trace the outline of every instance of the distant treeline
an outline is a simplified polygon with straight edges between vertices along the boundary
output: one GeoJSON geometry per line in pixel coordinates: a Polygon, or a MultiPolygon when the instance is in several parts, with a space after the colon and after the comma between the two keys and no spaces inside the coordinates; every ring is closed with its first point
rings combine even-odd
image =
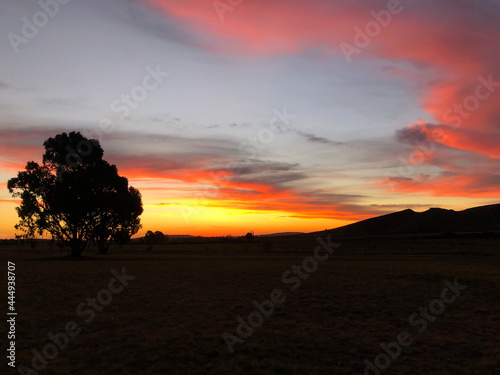
{"type": "Polygon", "coordinates": [[[191,236],[184,236],[166,235],[159,231],[152,232],[154,231],[149,230],[144,237],[140,238],[131,239],[132,244],[133,243],[144,245],[156,244],[175,243],[181,243],[185,244],[194,243],[227,243],[250,242],[254,242],[256,238],[252,232],[248,232],[245,236],[232,236],[230,235],[213,237],[191,236]]]}

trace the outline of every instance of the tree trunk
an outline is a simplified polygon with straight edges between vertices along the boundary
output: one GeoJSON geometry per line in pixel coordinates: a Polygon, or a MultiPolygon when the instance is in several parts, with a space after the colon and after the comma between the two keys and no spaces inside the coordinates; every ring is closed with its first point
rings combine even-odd
{"type": "Polygon", "coordinates": [[[106,243],[106,241],[99,241],[98,244],[99,253],[102,254],[107,254],[109,246],[106,243]]]}
{"type": "Polygon", "coordinates": [[[71,257],[77,258],[81,256],[82,250],[83,250],[81,241],[80,241],[76,236],[71,239],[70,239],[69,243],[71,250],[71,257]]]}

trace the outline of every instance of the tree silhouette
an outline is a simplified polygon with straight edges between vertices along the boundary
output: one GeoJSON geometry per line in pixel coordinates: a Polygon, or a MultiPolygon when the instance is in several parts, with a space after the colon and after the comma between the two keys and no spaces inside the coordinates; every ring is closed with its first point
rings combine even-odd
{"type": "Polygon", "coordinates": [[[167,242],[168,237],[164,235],[161,231],[156,231],[154,232],[150,230],[149,229],[145,235],[144,240],[145,244],[163,244],[167,242]]]}
{"type": "Polygon", "coordinates": [[[21,198],[21,205],[16,208],[21,221],[15,227],[29,237],[47,232],[61,244],[70,246],[72,256],[79,257],[90,242],[96,242],[101,253],[106,253],[110,241],[115,240],[123,241],[124,236],[130,237],[140,229],[140,216],[143,212],[141,195],[138,190],[128,186],[128,180],[124,177],[119,176],[116,166],[102,159],[104,151],[97,140],[89,140],[78,132],[60,134],[48,139],[44,143],[45,150],[42,166],[32,161],[28,162],[24,171],[19,171],[17,177],[8,180],[8,191],[15,197],[21,198]]]}
{"type": "Polygon", "coordinates": [[[254,235],[253,231],[249,232],[248,232],[245,237],[247,242],[253,242],[254,240],[254,235]]]}

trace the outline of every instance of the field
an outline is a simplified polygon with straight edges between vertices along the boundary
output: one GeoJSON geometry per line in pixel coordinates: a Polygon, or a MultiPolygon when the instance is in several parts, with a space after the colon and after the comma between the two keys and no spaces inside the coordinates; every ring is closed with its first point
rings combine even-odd
{"type": "MultiPolygon", "coordinates": [[[[47,363],[41,374],[362,374],[368,360],[372,365],[366,374],[500,374],[500,355],[498,341],[500,334],[500,271],[499,240],[404,239],[376,240],[348,239],[325,260],[317,262],[315,271],[309,262],[297,285],[298,276],[284,273],[313,255],[317,242],[309,238],[294,247],[292,239],[270,244],[171,244],[144,251],[144,247],[131,245],[102,257],[90,251],[82,260],[71,260],[54,250],[3,246],[0,251],[5,275],[8,261],[16,263],[16,365],[32,369],[33,353],[40,353],[34,365],[47,363]],[[222,336],[225,332],[237,338],[238,316],[248,323],[249,314],[258,310],[253,301],[267,308],[267,315],[254,313],[255,328],[244,325],[245,337],[234,343],[232,354],[222,336]],[[272,309],[262,301],[269,300],[275,288],[284,293],[272,309]],[[468,286],[443,292],[446,279],[452,284],[468,286]],[[129,279],[109,283],[124,270],[129,279]],[[392,347],[393,359],[381,347],[382,342],[392,347]],[[59,340],[59,348],[50,343],[49,334],[59,340]],[[100,301],[91,307],[86,298],[96,298],[100,301]],[[394,244],[399,244],[403,248],[396,254],[394,244]],[[405,346],[396,343],[403,336],[405,346]]],[[[7,366],[6,374],[20,373],[7,366]]],[[[2,343],[6,341],[6,330],[2,329],[2,343]]]]}

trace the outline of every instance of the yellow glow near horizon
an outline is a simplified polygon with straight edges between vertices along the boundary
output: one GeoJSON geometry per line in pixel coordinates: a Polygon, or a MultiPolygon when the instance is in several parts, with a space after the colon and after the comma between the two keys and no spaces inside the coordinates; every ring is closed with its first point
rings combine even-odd
{"type": "Polygon", "coordinates": [[[265,211],[209,206],[199,206],[193,205],[188,201],[176,204],[159,206],[155,205],[145,205],[145,211],[142,218],[143,228],[137,235],[143,234],[148,230],[159,230],[167,234],[186,234],[207,236],[234,235],[243,235],[250,231],[254,231],[256,235],[280,232],[307,232],[316,231],[348,224],[353,221],[345,221],[321,218],[316,219],[308,218],[296,218],[290,217],[290,213],[275,211],[265,211]]]}
{"type": "MultiPolygon", "coordinates": [[[[248,207],[248,202],[235,200],[188,199],[181,197],[166,199],[163,195],[156,191],[152,194],[146,190],[143,198],[144,212],[141,216],[142,229],[134,237],[142,236],[149,230],[159,230],[166,234],[180,234],[198,236],[221,236],[226,235],[241,236],[252,230],[256,235],[283,232],[311,232],[334,228],[352,223],[357,220],[341,220],[321,217],[325,213],[320,213],[317,218],[308,213],[308,217],[294,217],[294,215],[301,216],[300,212],[295,213],[276,210],[255,210],[237,207],[248,207]],[[168,202],[159,204],[155,202],[168,202]]],[[[0,193],[0,239],[14,238],[16,232],[14,226],[19,220],[15,209],[17,205],[7,191],[2,189],[0,193]]],[[[477,205],[477,201],[463,199],[452,197],[425,197],[425,203],[430,204],[435,203],[434,207],[446,207],[460,210],[477,205]]],[[[409,196],[400,202],[388,199],[380,199],[379,204],[403,204],[419,206],[423,201],[421,196],[409,196]]],[[[426,205],[414,211],[424,211],[430,207],[426,205]]]]}
{"type": "Polygon", "coordinates": [[[0,224],[0,239],[6,239],[15,237],[15,231],[14,226],[19,220],[16,210],[17,204],[11,203],[0,202],[0,217],[1,215],[0,224]]]}
{"type": "MultiPolygon", "coordinates": [[[[280,232],[305,232],[316,231],[348,224],[351,222],[328,219],[314,219],[292,218],[289,213],[277,211],[267,211],[220,207],[214,202],[214,206],[206,205],[195,205],[193,200],[184,200],[176,203],[164,205],[157,205],[146,202],[144,204],[144,212],[141,216],[142,229],[133,237],[142,236],[148,230],[159,230],[167,234],[179,234],[209,236],[234,235],[234,236],[243,235],[250,231],[254,231],[256,235],[280,232]]],[[[0,202],[1,219],[0,224],[0,239],[14,238],[16,233],[14,226],[19,220],[16,210],[17,203],[11,202],[0,202]]]]}

